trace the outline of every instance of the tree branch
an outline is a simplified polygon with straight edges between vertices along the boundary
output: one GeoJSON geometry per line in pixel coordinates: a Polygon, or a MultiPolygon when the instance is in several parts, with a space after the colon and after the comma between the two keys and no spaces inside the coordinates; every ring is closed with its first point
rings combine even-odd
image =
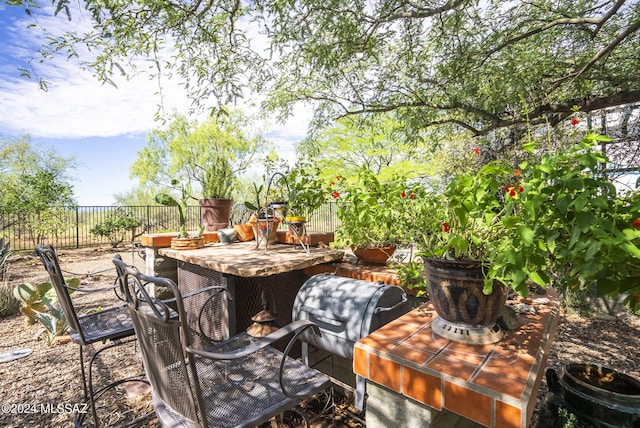
{"type": "Polygon", "coordinates": [[[604,56],[612,51],[625,39],[630,35],[640,29],[640,21],[638,21],[621,33],[608,45],[596,53],[581,69],[574,73],[572,73],[556,80],[551,88],[555,89],[556,88],[565,81],[569,79],[574,79],[585,73],[604,56]]]}

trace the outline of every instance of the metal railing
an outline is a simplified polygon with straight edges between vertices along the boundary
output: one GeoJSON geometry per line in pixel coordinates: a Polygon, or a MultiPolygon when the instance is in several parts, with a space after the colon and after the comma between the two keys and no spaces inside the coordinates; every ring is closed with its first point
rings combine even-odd
{"type": "MultiPolygon", "coordinates": [[[[155,233],[177,231],[179,227],[177,207],[159,206],[71,206],[57,207],[40,214],[8,214],[0,212],[0,224],[4,238],[10,243],[13,250],[29,250],[34,248],[36,244],[50,243],[59,248],[78,248],[88,246],[106,245],[110,243],[109,238],[97,236],[90,232],[94,227],[105,222],[108,218],[124,214],[134,216],[141,221],[141,225],[133,233],[127,232],[123,234],[123,243],[130,243],[137,240],[141,233],[155,233]]],[[[338,224],[334,203],[328,203],[310,216],[307,230],[333,232],[338,224]]],[[[189,206],[187,210],[187,230],[198,230],[201,221],[200,206],[189,206]]],[[[236,224],[248,221],[250,214],[242,204],[237,204],[232,211],[232,223],[236,224]]]]}

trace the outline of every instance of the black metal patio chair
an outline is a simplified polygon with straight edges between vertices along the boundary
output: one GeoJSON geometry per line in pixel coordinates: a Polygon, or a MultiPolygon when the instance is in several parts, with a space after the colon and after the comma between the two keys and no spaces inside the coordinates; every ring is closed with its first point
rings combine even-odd
{"type": "Polygon", "coordinates": [[[151,385],[154,407],[159,420],[166,427],[252,427],[268,421],[275,416],[295,407],[304,399],[324,390],[331,385],[327,376],[287,356],[291,347],[301,333],[309,328],[319,334],[317,327],[309,321],[296,321],[262,338],[254,338],[244,332],[206,349],[197,349],[194,345],[182,298],[176,284],[170,279],[146,276],[123,262],[117,255],[113,261],[118,268],[121,283],[126,285],[125,294],[142,354],[144,367],[151,385]],[[177,319],[172,317],[172,310],[166,303],[149,295],[146,288],[148,284],[164,286],[173,292],[177,319]],[[291,337],[283,353],[271,347],[272,343],[285,337],[291,337]]]}
{"type": "MultiPolygon", "coordinates": [[[[134,376],[120,379],[95,389],[93,383],[93,365],[99,355],[108,349],[135,341],[134,327],[130,317],[128,308],[124,301],[123,289],[117,280],[114,285],[95,289],[70,287],[65,281],[55,249],[50,245],[45,246],[37,245],[36,251],[45,266],[55,290],[66,320],[70,328],[70,337],[72,341],[80,346],[80,357],[82,381],[85,400],[90,406],[95,426],[99,427],[99,422],[95,403],[105,392],[118,385],[133,381],[146,381],[143,376],[134,376]],[[121,300],[113,298],[116,305],[89,314],[79,315],[70,296],[70,290],[77,292],[97,293],[114,292],[121,300]],[[86,355],[89,360],[87,379],[85,365],[85,351],[88,345],[93,345],[94,350],[86,355]]],[[[143,421],[154,414],[150,413],[126,424],[134,425],[143,421]]],[[[76,425],[82,425],[85,414],[79,414],[75,421],[76,425]]]]}

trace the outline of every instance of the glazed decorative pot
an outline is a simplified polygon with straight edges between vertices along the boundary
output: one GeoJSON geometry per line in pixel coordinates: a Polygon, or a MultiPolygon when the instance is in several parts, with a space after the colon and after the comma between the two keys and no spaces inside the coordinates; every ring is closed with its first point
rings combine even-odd
{"type": "Polygon", "coordinates": [[[268,244],[273,244],[276,242],[277,230],[279,222],[275,219],[270,216],[267,218],[258,218],[255,223],[251,223],[254,229],[254,233],[256,241],[258,246],[264,246],[268,244]]]}
{"type": "Polygon", "coordinates": [[[393,255],[396,250],[397,246],[392,244],[388,246],[382,247],[352,247],[352,251],[360,261],[364,263],[377,264],[386,264],[387,260],[393,255]]]}
{"type": "Polygon", "coordinates": [[[484,283],[484,274],[481,262],[475,262],[448,260],[433,258],[424,258],[425,272],[429,297],[438,315],[443,319],[453,323],[474,326],[494,326],[497,320],[501,316],[507,297],[507,288],[499,282],[494,282],[493,293],[487,296],[483,293],[484,283]]]}

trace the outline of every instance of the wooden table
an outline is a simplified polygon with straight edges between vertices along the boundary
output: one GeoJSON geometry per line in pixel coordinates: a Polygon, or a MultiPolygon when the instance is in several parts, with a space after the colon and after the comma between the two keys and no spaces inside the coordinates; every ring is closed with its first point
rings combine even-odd
{"type": "Polygon", "coordinates": [[[279,244],[269,245],[267,251],[263,248],[256,248],[255,241],[225,245],[216,244],[199,249],[189,250],[177,250],[166,248],[158,250],[161,255],[178,260],[178,286],[184,294],[207,286],[221,286],[226,290],[217,298],[206,302],[201,299],[188,299],[184,308],[195,317],[190,323],[200,337],[196,342],[206,347],[210,342],[228,338],[251,325],[251,317],[263,309],[262,293],[264,289],[273,299],[277,318],[276,322],[281,326],[291,322],[291,311],[296,294],[306,279],[303,269],[313,266],[342,260],[344,251],[325,248],[310,248],[310,255],[299,246],[279,244]],[[202,312],[205,316],[198,316],[202,312]]]}

